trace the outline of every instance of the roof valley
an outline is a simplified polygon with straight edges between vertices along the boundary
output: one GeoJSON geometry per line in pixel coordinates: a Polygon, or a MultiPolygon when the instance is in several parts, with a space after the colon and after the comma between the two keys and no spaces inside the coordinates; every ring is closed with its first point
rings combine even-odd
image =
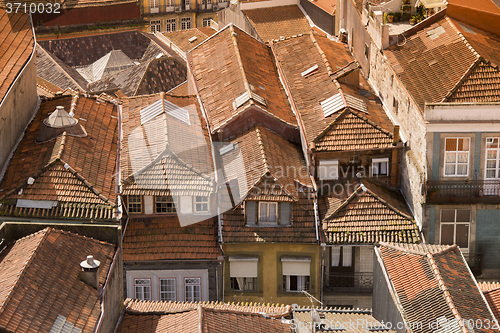
{"type": "MultiPolygon", "coordinates": [[[[237,34],[234,29],[234,26],[231,24],[230,26],[231,38],[235,51],[236,57],[238,62],[238,66],[242,74],[243,79],[243,83],[245,87],[245,89],[249,97],[251,97],[252,96],[252,92],[250,88],[248,80],[246,75],[245,70],[239,49],[237,40],[236,38],[237,34]]],[[[229,118],[228,121],[230,120],[229,118]]]]}

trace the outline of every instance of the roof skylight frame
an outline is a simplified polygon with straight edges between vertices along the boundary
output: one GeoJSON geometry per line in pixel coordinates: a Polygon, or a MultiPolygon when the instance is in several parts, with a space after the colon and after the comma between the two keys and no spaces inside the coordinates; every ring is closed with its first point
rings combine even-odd
{"type": "Polygon", "coordinates": [[[301,75],[302,77],[306,78],[310,76],[316,72],[319,68],[320,67],[316,64],[302,72],[301,75]]]}

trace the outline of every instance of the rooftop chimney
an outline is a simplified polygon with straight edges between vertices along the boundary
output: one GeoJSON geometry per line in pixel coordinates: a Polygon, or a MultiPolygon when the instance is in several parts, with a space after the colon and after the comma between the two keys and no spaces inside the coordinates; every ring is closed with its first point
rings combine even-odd
{"type": "Polygon", "coordinates": [[[99,285],[99,270],[100,262],[93,257],[92,255],[88,255],[86,260],[82,261],[80,265],[82,269],[81,274],[81,280],[94,288],[98,289],[99,285]]]}

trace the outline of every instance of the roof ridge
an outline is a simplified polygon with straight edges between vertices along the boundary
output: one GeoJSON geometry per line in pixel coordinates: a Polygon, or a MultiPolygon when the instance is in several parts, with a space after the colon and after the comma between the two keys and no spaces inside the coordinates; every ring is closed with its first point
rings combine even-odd
{"type": "MultiPolygon", "coordinates": [[[[144,71],[142,73],[140,80],[138,80],[138,83],[135,90],[134,91],[134,95],[137,95],[137,93],[142,82],[147,72],[149,67],[154,59],[150,59],[150,60],[141,64],[137,65],[138,67],[144,64],[143,69],[144,67],[144,71]]],[[[131,68],[133,68],[132,66],[131,68]]]]}
{"type": "Polygon", "coordinates": [[[469,333],[468,329],[464,325],[462,318],[457,309],[455,305],[448,289],[440,273],[436,263],[434,259],[433,254],[427,252],[426,256],[430,264],[432,270],[437,280],[438,285],[443,292],[446,302],[457,320],[460,327],[463,333],[469,333]]]}
{"type": "Polygon", "coordinates": [[[15,241],[14,244],[21,240],[25,240],[34,236],[40,233],[44,233],[43,234],[35,249],[31,254],[28,260],[25,264],[22,270],[18,276],[17,275],[16,281],[9,293],[5,299],[4,303],[0,305],[0,315],[4,311],[6,307],[8,302],[11,298],[15,291],[19,285],[21,279],[24,275],[33,261],[37,253],[41,247],[41,245],[45,240],[52,229],[51,227],[47,227],[34,233],[21,238],[15,241]]]}
{"type": "Polygon", "coordinates": [[[334,73],[332,69],[331,65],[328,60],[324,52],[319,45],[319,44],[316,39],[315,39],[313,34],[312,31],[309,34],[309,35],[312,41],[320,55],[326,67],[328,72],[328,76],[332,76],[334,73]]]}
{"type": "MultiPolygon", "coordinates": [[[[57,67],[64,73],[64,75],[78,87],[84,91],[86,90],[86,88],[81,86],[67,71],[53,58],[56,57],[62,62],[56,55],[49,51],[44,49],[38,42],[37,45],[38,47],[39,45],[39,49],[43,51],[52,61],[55,65],[57,67]]],[[[85,80],[83,77],[82,78],[85,80]]]]}
{"type": "Polygon", "coordinates": [[[233,44],[238,64],[242,74],[244,86],[249,98],[252,99],[252,92],[246,75],[238,45],[238,42],[236,38],[237,34],[235,30],[234,29],[234,25],[230,24],[229,30],[231,35],[231,40],[233,44]]]}
{"type": "Polygon", "coordinates": [[[82,181],[84,185],[98,197],[106,203],[108,203],[114,206],[116,205],[113,203],[95,188],[93,184],[92,184],[84,177],[78,173],[78,172],[62,159],[58,159],[60,163],[62,163],[64,168],[74,175],[78,180],[82,181]]]}
{"type": "Polygon", "coordinates": [[[271,173],[268,161],[267,160],[266,153],[264,147],[264,143],[262,139],[262,136],[260,132],[261,131],[258,125],[257,125],[255,130],[258,141],[261,156],[264,162],[264,166],[267,172],[271,174],[271,173]]]}

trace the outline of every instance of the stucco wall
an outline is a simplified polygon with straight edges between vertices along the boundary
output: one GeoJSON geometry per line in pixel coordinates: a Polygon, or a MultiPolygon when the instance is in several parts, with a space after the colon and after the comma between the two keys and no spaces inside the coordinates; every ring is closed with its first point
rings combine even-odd
{"type": "Polygon", "coordinates": [[[123,305],[124,295],[122,286],[123,284],[123,266],[121,249],[118,249],[114,259],[114,263],[112,264],[102,297],[101,309],[102,321],[98,331],[100,333],[113,333],[123,305]]]}
{"type": "Polygon", "coordinates": [[[299,292],[287,292],[283,291],[282,282],[282,269],[281,256],[290,256],[311,257],[310,293],[319,299],[320,298],[321,270],[320,272],[321,249],[320,245],[296,244],[263,244],[253,243],[251,244],[227,244],[223,245],[226,258],[224,273],[225,278],[224,285],[224,301],[229,302],[258,302],[288,304],[311,305],[309,299],[303,294],[299,292]],[[259,256],[258,269],[258,292],[236,292],[230,290],[230,279],[229,264],[228,257],[237,255],[259,256]]]}
{"type": "Polygon", "coordinates": [[[3,100],[0,105],[0,181],[3,175],[2,172],[6,164],[10,154],[20,136],[23,132],[35,111],[38,100],[36,85],[36,57],[34,56],[27,64],[25,69],[17,79],[3,100]]]}

